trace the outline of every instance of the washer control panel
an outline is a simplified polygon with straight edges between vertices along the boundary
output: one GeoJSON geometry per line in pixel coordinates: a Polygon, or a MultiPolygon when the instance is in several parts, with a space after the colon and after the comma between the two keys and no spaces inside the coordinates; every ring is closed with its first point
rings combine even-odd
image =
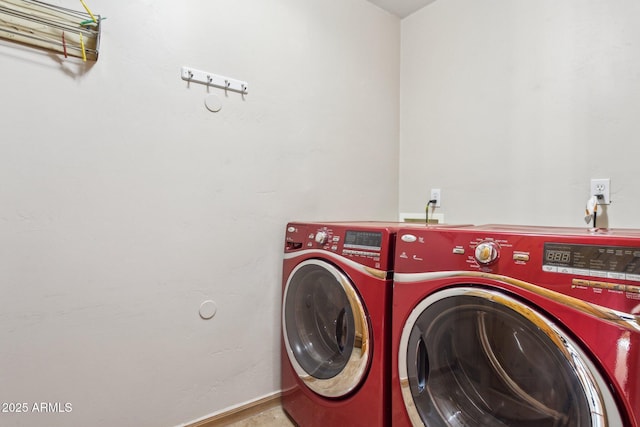
{"type": "Polygon", "coordinates": [[[569,295],[605,306],[628,312],[640,304],[640,230],[591,230],[572,228],[556,228],[501,226],[480,226],[454,229],[399,229],[396,250],[395,273],[414,274],[455,272],[459,274],[466,271],[512,278],[569,295]]]}
{"type": "Polygon", "coordinates": [[[542,269],[544,272],[557,273],[574,276],[585,276],[589,279],[573,278],[572,282],[574,286],[579,287],[615,290],[640,294],[640,246],[636,247],[557,243],[548,241],[544,246],[542,269]],[[633,285],[618,284],[610,282],[611,279],[623,281],[637,282],[633,285]]]}
{"type": "Polygon", "coordinates": [[[542,268],[544,272],[556,272],[566,274],[575,274],[593,277],[640,281],[640,247],[631,247],[600,245],[574,244],[547,242],[544,245],[543,263],[542,268]]]}

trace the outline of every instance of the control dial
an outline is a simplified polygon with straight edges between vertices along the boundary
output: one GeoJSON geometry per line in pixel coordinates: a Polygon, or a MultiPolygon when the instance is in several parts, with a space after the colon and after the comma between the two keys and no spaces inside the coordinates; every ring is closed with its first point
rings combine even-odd
{"type": "Polygon", "coordinates": [[[315,236],[315,241],[319,244],[321,245],[326,243],[328,238],[328,236],[327,232],[323,231],[318,231],[315,236]]]}
{"type": "Polygon", "coordinates": [[[499,249],[498,245],[494,242],[482,242],[477,245],[475,249],[475,258],[478,263],[485,265],[489,264],[495,261],[498,257],[499,253],[499,249]]]}

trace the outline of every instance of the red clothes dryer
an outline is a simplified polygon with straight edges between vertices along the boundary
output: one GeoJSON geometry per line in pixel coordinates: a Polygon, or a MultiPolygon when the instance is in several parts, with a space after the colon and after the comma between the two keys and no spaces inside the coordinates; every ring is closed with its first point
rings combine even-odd
{"type": "Polygon", "coordinates": [[[282,402],[284,409],[300,427],[350,426],[374,427],[391,425],[390,410],[390,340],[393,255],[398,223],[354,222],[350,223],[291,223],[287,224],[283,268],[282,332],[281,376],[283,393],[282,402]]]}
{"type": "Polygon", "coordinates": [[[398,232],[394,281],[392,333],[392,409],[394,426],[488,426],[640,427],[640,230],[597,230],[489,225],[461,229],[402,229],[398,232]]]}

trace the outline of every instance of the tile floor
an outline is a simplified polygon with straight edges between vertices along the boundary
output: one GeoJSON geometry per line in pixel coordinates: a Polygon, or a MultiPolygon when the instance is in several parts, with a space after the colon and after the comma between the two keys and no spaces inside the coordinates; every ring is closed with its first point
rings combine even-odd
{"type": "Polygon", "coordinates": [[[241,420],[228,425],[230,427],[295,427],[295,425],[284,412],[280,406],[264,411],[247,419],[241,420]]]}

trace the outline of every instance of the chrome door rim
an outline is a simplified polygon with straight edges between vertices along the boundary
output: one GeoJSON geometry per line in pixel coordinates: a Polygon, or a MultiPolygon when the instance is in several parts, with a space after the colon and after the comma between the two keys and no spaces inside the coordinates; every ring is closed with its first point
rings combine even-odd
{"type": "Polygon", "coordinates": [[[409,337],[418,318],[427,308],[437,302],[446,298],[462,296],[472,296],[484,298],[496,302],[513,310],[538,326],[560,349],[573,369],[576,376],[579,380],[587,399],[591,416],[591,427],[602,427],[622,425],[621,417],[616,406],[613,396],[608,388],[607,383],[589,358],[571,338],[565,334],[549,319],[533,308],[501,292],[466,286],[460,286],[439,291],[422,300],[412,311],[404,324],[398,351],[398,365],[400,386],[405,407],[413,426],[425,426],[415,405],[409,384],[407,364],[407,354],[409,337]]]}
{"type": "Polygon", "coordinates": [[[282,324],[284,341],[288,358],[297,375],[309,389],[322,396],[332,398],[341,397],[348,394],[356,388],[364,378],[369,362],[371,350],[370,345],[370,333],[365,308],[355,288],[345,274],[331,264],[318,259],[311,259],[302,262],[295,267],[288,278],[283,295],[282,314],[282,324]],[[341,286],[352,309],[354,318],[355,340],[349,359],[341,372],[337,375],[328,379],[321,379],[314,377],[304,370],[296,358],[289,342],[285,312],[287,298],[292,279],[298,270],[310,264],[324,269],[330,273],[341,286]]]}

